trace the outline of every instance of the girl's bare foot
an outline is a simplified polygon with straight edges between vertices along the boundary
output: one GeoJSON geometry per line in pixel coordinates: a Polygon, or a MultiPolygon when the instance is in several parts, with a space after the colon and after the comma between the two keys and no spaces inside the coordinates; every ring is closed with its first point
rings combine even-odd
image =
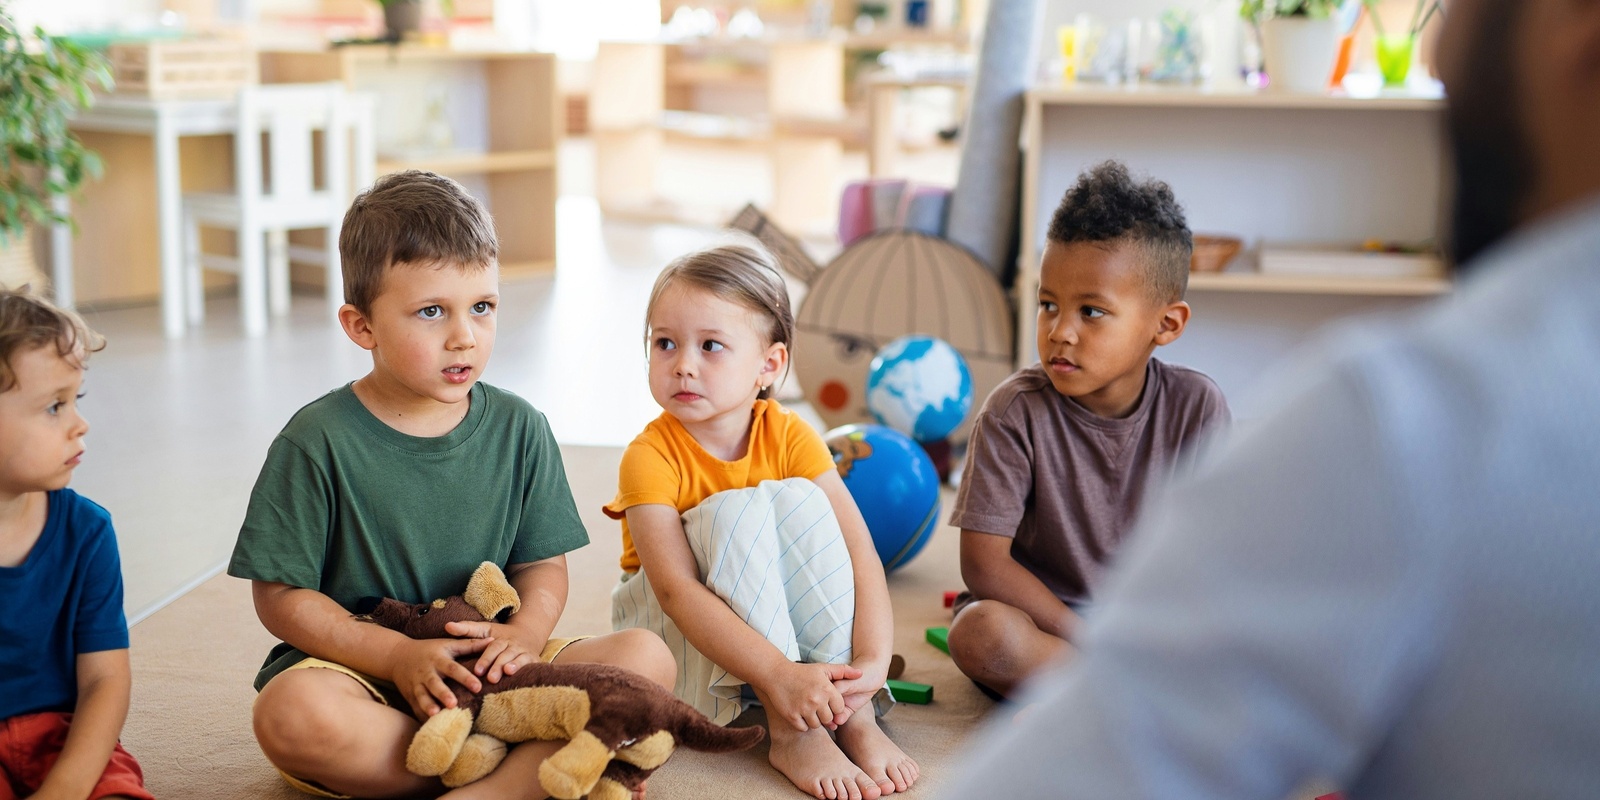
{"type": "Polygon", "coordinates": [[[879,785],[851,761],[823,728],[816,728],[802,733],[782,723],[769,726],[771,741],[769,761],[796,786],[808,794],[821,800],[876,800],[884,791],[879,785]]]}
{"type": "Polygon", "coordinates": [[[883,795],[906,791],[919,777],[921,768],[883,733],[869,704],[856,712],[838,731],[838,745],[844,754],[872,780],[877,783],[883,795]]]}

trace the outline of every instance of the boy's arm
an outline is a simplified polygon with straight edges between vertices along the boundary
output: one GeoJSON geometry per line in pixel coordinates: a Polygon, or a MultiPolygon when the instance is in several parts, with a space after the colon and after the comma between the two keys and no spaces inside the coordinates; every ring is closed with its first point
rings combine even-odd
{"type": "Polygon", "coordinates": [[[357,619],[335,601],[315,590],[258,580],[251,582],[257,615],[270,633],[311,656],[331,661],[394,683],[418,715],[424,718],[456,704],[455,697],[443,680],[449,677],[475,693],[483,687],[472,672],[455,661],[455,657],[479,652],[490,644],[493,639],[441,639],[413,640],[398,632],[357,619]]]}
{"type": "Polygon", "coordinates": [[[525,664],[537,662],[564,609],[568,593],[568,574],[565,554],[551,558],[509,565],[506,570],[507,579],[520,596],[521,608],[504,623],[484,622],[451,622],[446,627],[446,632],[459,637],[492,639],[473,668],[475,674],[485,677],[491,683],[498,683],[503,675],[513,674],[525,664]]]}
{"type": "Polygon", "coordinates": [[[81,800],[88,797],[104,772],[127,716],[131,686],[131,675],[127,648],[78,654],[75,660],[78,697],[68,734],[58,759],[33,797],[37,800],[81,800]]]}
{"type": "Polygon", "coordinates": [[[1080,618],[1030,571],[1011,556],[1012,538],[963,528],[960,539],[960,561],[962,578],[970,591],[980,599],[995,600],[1026,612],[1040,630],[1069,641],[1073,641],[1080,618]]]}
{"type": "Polygon", "coordinates": [[[859,509],[837,471],[831,469],[814,479],[829,499],[839,524],[851,558],[855,595],[855,612],[852,641],[852,665],[863,671],[860,678],[843,681],[837,684],[852,710],[863,706],[885,682],[893,643],[893,616],[884,570],[859,509]]]}
{"type": "Polygon", "coordinates": [[[673,620],[690,644],[714,663],[763,692],[778,708],[769,708],[769,716],[787,720],[801,731],[833,724],[835,717],[848,714],[842,697],[832,681],[860,677],[860,670],[844,665],[797,664],[788,660],[785,655],[741,619],[726,603],[702,583],[677,510],[661,503],[628,507],[625,514],[644,571],[664,612],[673,620]]]}

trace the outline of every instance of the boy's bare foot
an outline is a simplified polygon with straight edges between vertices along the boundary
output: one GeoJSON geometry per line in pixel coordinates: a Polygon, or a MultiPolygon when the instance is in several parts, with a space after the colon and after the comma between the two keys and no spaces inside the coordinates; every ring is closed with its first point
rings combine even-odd
{"type": "Polygon", "coordinates": [[[875,800],[884,792],[878,784],[848,759],[824,728],[817,728],[802,733],[782,723],[770,725],[771,745],[768,760],[797,787],[819,800],[875,800]]]}
{"type": "Polygon", "coordinates": [[[877,783],[883,795],[906,791],[919,777],[921,768],[882,732],[869,704],[851,717],[838,731],[838,744],[843,753],[877,783]]]}

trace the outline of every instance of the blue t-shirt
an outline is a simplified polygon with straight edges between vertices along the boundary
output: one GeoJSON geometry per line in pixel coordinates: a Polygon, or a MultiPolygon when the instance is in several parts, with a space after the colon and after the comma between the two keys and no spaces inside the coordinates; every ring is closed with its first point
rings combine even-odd
{"type": "Polygon", "coordinates": [[[77,654],[128,648],[129,638],[123,607],[123,585],[119,557],[109,512],[68,488],[49,492],[47,519],[39,539],[20,566],[0,568],[0,688],[0,720],[34,712],[74,710],[77,698],[76,658],[77,654]]]}

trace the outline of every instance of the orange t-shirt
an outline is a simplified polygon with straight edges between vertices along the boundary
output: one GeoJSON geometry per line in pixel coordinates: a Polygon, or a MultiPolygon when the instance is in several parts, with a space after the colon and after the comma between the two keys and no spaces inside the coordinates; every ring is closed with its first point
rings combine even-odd
{"type": "Polygon", "coordinates": [[[744,457],[736,461],[723,461],[706,452],[676,418],[664,412],[630,443],[621,460],[618,494],[603,510],[609,517],[622,520],[622,570],[635,573],[641,566],[624,514],[629,507],[648,504],[670,505],[682,514],[718,492],[752,487],[765,480],[780,480],[796,477],[813,479],[835,468],[831,454],[820,434],[802,419],[773,400],[767,399],[754,402],[749,445],[744,457]]]}

